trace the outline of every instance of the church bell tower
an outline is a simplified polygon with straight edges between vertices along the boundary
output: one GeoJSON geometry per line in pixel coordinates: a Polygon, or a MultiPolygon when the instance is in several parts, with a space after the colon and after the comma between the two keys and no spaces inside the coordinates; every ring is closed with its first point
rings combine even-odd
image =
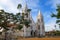
{"type": "MultiPolygon", "coordinates": [[[[28,20],[29,22],[30,18],[30,12],[28,12],[28,8],[27,4],[25,4],[23,9],[22,10],[22,16],[24,16],[24,20],[28,20]]],[[[26,37],[30,36],[30,28],[29,27],[27,28],[24,24],[23,29],[24,31],[23,36],[26,37]]]]}
{"type": "Polygon", "coordinates": [[[45,36],[45,31],[44,24],[43,17],[40,11],[38,12],[37,21],[37,35],[38,37],[42,37],[45,36]]]}

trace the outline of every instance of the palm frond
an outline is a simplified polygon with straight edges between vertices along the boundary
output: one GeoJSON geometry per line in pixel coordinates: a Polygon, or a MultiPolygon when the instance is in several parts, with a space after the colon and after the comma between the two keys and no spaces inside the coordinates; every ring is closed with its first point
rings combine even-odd
{"type": "Polygon", "coordinates": [[[56,20],[56,23],[60,23],[60,20],[56,20]]]}

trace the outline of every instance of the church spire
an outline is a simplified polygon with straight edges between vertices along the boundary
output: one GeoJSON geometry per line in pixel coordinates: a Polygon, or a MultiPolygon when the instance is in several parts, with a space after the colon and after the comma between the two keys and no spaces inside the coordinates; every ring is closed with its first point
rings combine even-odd
{"type": "Polygon", "coordinates": [[[41,15],[41,11],[39,9],[38,15],[41,15]]]}
{"type": "Polygon", "coordinates": [[[43,17],[40,10],[39,10],[37,18],[37,28],[38,34],[36,35],[43,37],[41,36],[45,36],[45,31],[44,24],[43,17]],[[38,32],[38,30],[39,30],[39,31],[38,32]]]}
{"type": "Polygon", "coordinates": [[[42,15],[40,10],[39,10],[37,18],[39,19],[42,18],[42,15]]]}
{"type": "Polygon", "coordinates": [[[27,12],[28,7],[26,2],[22,11],[25,12],[23,13],[27,12]]]}
{"type": "Polygon", "coordinates": [[[28,9],[27,4],[28,3],[25,3],[24,8],[23,10],[27,10],[28,9]]]}
{"type": "Polygon", "coordinates": [[[27,8],[27,3],[25,3],[25,7],[27,10],[28,6],[27,8]]]}

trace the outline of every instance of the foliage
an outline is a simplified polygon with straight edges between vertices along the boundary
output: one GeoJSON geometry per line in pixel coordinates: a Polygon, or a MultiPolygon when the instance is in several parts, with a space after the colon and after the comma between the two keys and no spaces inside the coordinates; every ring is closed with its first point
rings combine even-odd
{"type": "Polygon", "coordinates": [[[60,36],[60,31],[55,31],[55,33],[53,33],[57,36],[60,36]]]}
{"type": "Polygon", "coordinates": [[[5,10],[0,10],[0,26],[7,30],[8,30],[7,25],[8,21],[6,20],[8,20],[7,16],[8,17],[6,12],[3,11],[5,10]]]}
{"type": "Polygon", "coordinates": [[[9,25],[12,21],[14,26],[15,25],[16,25],[17,22],[21,22],[19,21],[20,19],[19,15],[20,16],[18,12],[15,16],[13,13],[8,13],[3,10],[3,11],[0,12],[0,26],[7,30],[8,30],[9,25]]]}
{"type": "Polygon", "coordinates": [[[19,25],[15,28],[20,30],[24,27],[22,25],[19,25]]]}
{"type": "MultiPolygon", "coordinates": [[[[5,12],[4,10],[0,10],[0,26],[7,30],[9,29],[7,28],[12,26],[8,25],[12,22],[13,22],[13,25],[17,25],[17,27],[16,28],[20,30],[22,27],[23,29],[23,25],[25,25],[27,27],[31,26],[29,25],[30,23],[30,21],[26,19],[24,19],[24,16],[28,16],[23,13],[22,14],[23,15],[19,15],[21,14],[20,12],[16,13],[16,15],[12,13],[5,12]],[[22,25],[21,26],[21,24],[22,24],[22,25]]],[[[20,10],[22,6],[21,4],[18,4],[17,9],[19,9],[20,10]]],[[[29,12],[32,10],[30,9],[28,9],[27,12],[29,12]]],[[[27,13],[27,14],[28,14],[29,13],[27,13]]]]}
{"type": "Polygon", "coordinates": [[[18,4],[17,8],[19,11],[20,14],[20,10],[22,6],[21,4],[18,4]]]}
{"type": "Polygon", "coordinates": [[[28,20],[24,20],[24,23],[27,28],[30,26],[30,21],[28,20]]]}
{"type": "Polygon", "coordinates": [[[60,25],[60,5],[58,5],[56,10],[57,12],[57,14],[54,14],[52,13],[51,17],[55,17],[57,19],[56,22],[57,23],[59,23],[60,25]]]}
{"type": "Polygon", "coordinates": [[[17,9],[19,9],[23,6],[21,4],[18,4],[17,9]]]}
{"type": "Polygon", "coordinates": [[[29,12],[32,10],[30,9],[26,10],[29,12]]]}

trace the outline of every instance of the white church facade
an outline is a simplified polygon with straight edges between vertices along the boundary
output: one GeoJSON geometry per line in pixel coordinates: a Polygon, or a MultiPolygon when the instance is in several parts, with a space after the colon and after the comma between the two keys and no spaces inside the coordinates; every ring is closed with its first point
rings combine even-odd
{"type": "Polygon", "coordinates": [[[26,4],[23,9],[22,12],[25,13],[23,14],[28,13],[28,17],[25,16],[23,17],[31,21],[30,26],[27,28],[24,24],[24,26],[20,31],[20,36],[27,37],[38,37],[45,36],[45,30],[44,25],[43,16],[39,10],[37,17],[37,22],[35,23],[31,15],[30,16],[30,12],[27,12],[28,6],[27,8],[27,4],[26,4]]]}

